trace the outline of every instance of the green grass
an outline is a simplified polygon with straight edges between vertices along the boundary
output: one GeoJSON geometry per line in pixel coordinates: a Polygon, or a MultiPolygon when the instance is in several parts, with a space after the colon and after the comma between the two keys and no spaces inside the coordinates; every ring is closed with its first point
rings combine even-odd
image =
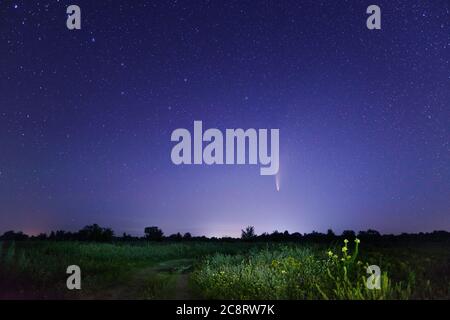
{"type": "Polygon", "coordinates": [[[244,255],[228,255],[218,254],[206,259],[194,273],[193,280],[206,298],[225,299],[298,299],[313,298],[314,284],[315,279],[326,272],[325,263],[313,255],[313,251],[308,248],[303,248],[282,246],[277,248],[258,250],[253,250],[244,255]]]}
{"type": "Polygon", "coordinates": [[[327,250],[324,246],[296,245],[272,247],[264,250],[253,250],[243,255],[228,255],[218,254],[206,258],[196,270],[192,276],[199,292],[210,299],[368,299],[450,299],[450,276],[448,268],[450,253],[447,246],[426,246],[418,245],[414,247],[393,246],[386,249],[369,247],[364,256],[360,255],[360,246],[357,242],[351,247],[347,243],[327,250]],[[375,263],[381,267],[380,289],[369,289],[366,284],[368,275],[366,267],[375,263]],[[447,268],[446,272],[440,274],[436,272],[436,266],[447,268]]]}
{"type": "Polygon", "coordinates": [[[167,299],[180,297],[224,299],[450,299],[450,251],[447,243],[377,243],[370,245],[361,243],[357,249],[355,243],[341,244],[298,244],[227,242],[150,243],[146,242],[104,244],[71,242],[26,241],[0,244],[0,297],[19,292],[25,293],[25,297],[38,298],[108,298],[167,299]],[[66,289],[66,267],[73,264],[80,266],[82,273],[82,290],[73,292],[66,289]],[[370,264],[379,265],[382,271],[381,290],[369,290],[366,286],[366,267],[370,264]]]}
{"type": "Polygon", "coordinates": [[[84,296],[94,295],[98,292],[111,289],[111,284],[117,285],[126,284],[137,270],[155,265],[162,261],[184,258],[201,257],[219,251],[230,253],[240,251],[242,246],[237,247],[227,243],[216,244],[212,243],[190,243],[186,244],[174,243],[147,243],[129,244],[125,243],[107,244],[72,242],[28,241],[6,244],[0,244],[0,283],[7,288],[11,287],[16,291],[27,291],[39,295],[43,292],[50,293],[50,296],[61,296],[60,293],[72,297],[78,293],[66,291],[66,268],[70,265],[78,265],[82,271],[83,288],[79,295],[84,296]]]}

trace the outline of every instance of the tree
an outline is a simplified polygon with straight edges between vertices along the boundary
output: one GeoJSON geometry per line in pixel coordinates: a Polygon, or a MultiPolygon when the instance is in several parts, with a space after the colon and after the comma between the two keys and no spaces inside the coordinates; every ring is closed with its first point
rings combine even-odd
{"type": "Polygon", "coordinates": [[[190,240],[192,237],[191,233],[187,232],[183,235],[183,239],[186,240],[190,240]]]}
{"type": "Polygon", "coordinates": [[[379,238],[381,236],[379,232],[375,230],[371,229],[366,230],[368,231],[360,231],[358,234],[359,237],[362,238],[379,238]]]}
{"type": "Polygon", "coordinates": [[[244,229],[246,230],[241,230],[241,239],[245,240],[249,240],[254,238],[256,237],[255,232],[254,226],[249,226],[244,229]]]}
{"type": "MultiPolygon", "coordinates": [[[[77,236],[79,240],[99,242],[107,242],[112,241],[112,240],[114,233],[111,228],[103,228],[101,227],[97,224],[92,224],[94,225],[89,225],[84,227],[84,228],[79,231],[77,236]]],[[[59,235],[57,231],[56,236],[56,238],[63,238],[64,234],[59,235]]]]}
{"type": "Polygon", "coordinates": [[[22,232],[21,231],[17,232],[11,231],[6,231],[0,238],[0,240],[11,241],[20,241],[28,239],[28,236],[26,235],[22,232]]]}
{"type": "Polygon", "coordinates": [[[146,239],[151,240],[157,241],[162,240],[164,234],[163,231],[159,228],[155,226],[151,226],[153,227],[146,227],[144,230],[146,239]]]}
{"type": "Polygon", "coordinates": [[[178,233],[170,235],[168,238],[170,239],[168,240],[177,241],[181,241],[183,237],[182,236],[179,232],[178,233]]]}
{"type": "Polygon", "coordinates": [[[302,238],[302,234],[298,232],[295,232],[290,235],[293,240],[300,240],[302,238]]]}
{"type": "Polygon", "coordinates": [[[45,233],[40,233],[37,237],[36,235],[36,239],[41,240],[46,240],[47,238],[47,234],[45,233]]]}
{"type": "Polygon", "coordinates": [[[344,230],[342,234],[342,238],[343,237],[347,239],[352,239],[356,238],[355,232],[352,230],[344,230]]]}
{"type": "Polygon", "coordinates": [[[122,240],[128,241],[133,239],[133,238],[129,233],[128,235],[125,231],[122,235],[122,240]]]}

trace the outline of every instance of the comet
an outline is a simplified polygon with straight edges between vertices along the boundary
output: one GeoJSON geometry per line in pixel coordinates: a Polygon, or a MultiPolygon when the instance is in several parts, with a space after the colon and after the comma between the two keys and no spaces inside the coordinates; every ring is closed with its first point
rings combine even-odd
{"type": "Polygon", "coordinates": [[[280,176],[280,172],[278,172],[275,176],[275,179],[276,189],[278,193],[280,190],[281,180],[280,176]]]}

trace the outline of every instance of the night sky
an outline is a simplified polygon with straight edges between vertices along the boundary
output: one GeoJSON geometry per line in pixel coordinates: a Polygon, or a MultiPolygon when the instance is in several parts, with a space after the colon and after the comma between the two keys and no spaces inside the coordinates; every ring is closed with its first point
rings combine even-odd
{"type": "Polygon", "coordinates": [[[417,1],[130,1],[0,1],[0,232],[12,229],[32,234],[58,229],[75,231],[88,224],[97,223],[121,233],[142,234],[145,226],[158,225],[166,234],[189,231],[194,235],[237,236],[246,225],[254,225],[257,233],[288,230],[302,232],[372,228],[384,233],[450,230],[450,4],[449,0],[417,1]],[[276,189],[275,176],[260,176],[259,165],[200,165],[176,166],[171,161],[171,132],[179,127],[193,131],[194,120],[202,120],[204,128],[276,128],[280,129],[280,191],[276,189]],[[80,5],[82,12],[82,30],[69,31],[66,27],[66,7],[71,4],[80,5]],[[382,12],[382,30],[368,30],[366,8],[372,4],[380,5],[382,12]]]}

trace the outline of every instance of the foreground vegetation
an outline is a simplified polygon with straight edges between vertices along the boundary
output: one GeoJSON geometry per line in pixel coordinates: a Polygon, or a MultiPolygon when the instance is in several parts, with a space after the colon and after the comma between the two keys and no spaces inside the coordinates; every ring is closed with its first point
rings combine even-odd
{"type": "MultiPolygon", "coordinates": [[[[81,297],[95,297],[105,291],[112,290],[119,285],[126,285],[133,275],[140,270],[146,268],[157,267],[162,262],[194,257],[199,258],[220,251],[232,254],[241,249],[230,244],[196,243],[183,244],[179,243],[155,243],[151,242],[135,243],[113,243],[115,244],[59,241],[17,241],[19,242],[0,243],[0,295],[16,297],[18,293],[24,293],[25,298],[33,298],[41,296],[46,298],[81,297]],[[79,265],[82,271],[82,290],[78,292],[68,292],[66,288],[66,270],[69,265],[79,265]]],[[[142,281],[150,281],[143,277],[142,281]]],[[[149,272],[153,276],[153,272],[149,272]]]]}
{"type": "Polygon", "coordinates": [[[284,246],[275,249],[253,250],[245,255],[227,255],[219,254],[207,259],[203,264],[194,274],[194,280],[199,286],[206,297],[222,299],[407,299],[411,297],[411,290],[412,282],[407,282],[404,286],[401,281],[393,285],[385,271],[380,276],[380,290],[375,290],[366,287],[368,275],[366,271],[369,264],[364,264],[358,257],[359,239],[355,239],[356,244],[353,253],[349,253],[348,239],[341,249],[342,255],[329,250],[326,255],[308,247],[284,246]]]}
{"type": "Polygon", "coordinates": [[[242,299],[450,299],[450,248],[448,240],[436,241],[382,241],[360,242],[356,238],[322,243],[308,242],[253,242],[243,241],[225,242],[221,241],[209,242],[135,242],[97,243],[66,241],[9,241],[0,243],[0,298],[50,298],[89,299],[102,298],[125,299],[169,299],[173,298],[242,299]],[[82,271],[82,290],[69,292],[66,288],[66,267],[74,264],[79,265],[82,271]],[[380,289],[367,289],[368,265],[378,265],[381,270],[380,289]]]}

